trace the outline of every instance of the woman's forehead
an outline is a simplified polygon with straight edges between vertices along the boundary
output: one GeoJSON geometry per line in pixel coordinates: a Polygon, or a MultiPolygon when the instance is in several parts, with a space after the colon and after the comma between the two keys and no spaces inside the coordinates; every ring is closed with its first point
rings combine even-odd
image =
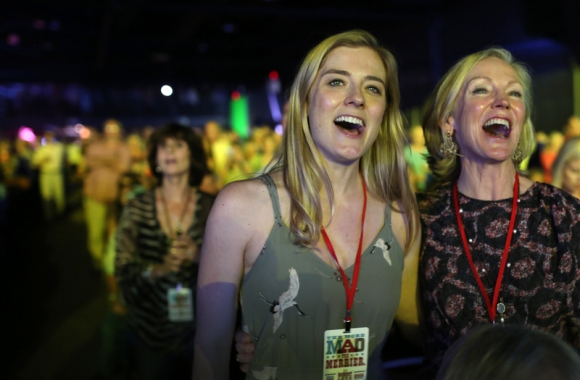
{"type": "Polygon", "coordinates": [[[164,145],[170,143],[181,143],[186,141],[181,137],[179,136],[163,136],[159,141],[159,145],[164,145]]]}
{"type": "Polygon", "coordinates": [[[467,85],[472,81],[478,79],[493,81],[500,79],[505,80],[508,84],[516,83],[522,85],[522,81],[518,73],[511,64],[497,57],[487,57],[476,63],[465,77],[464,79],[463,86],[467,85]]]}

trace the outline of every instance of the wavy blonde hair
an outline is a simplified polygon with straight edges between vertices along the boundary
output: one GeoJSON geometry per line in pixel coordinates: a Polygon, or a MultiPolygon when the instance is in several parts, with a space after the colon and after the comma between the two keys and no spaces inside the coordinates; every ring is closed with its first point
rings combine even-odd
{"type": "Polygon", "coordinates": [[[396,61],[389,51],[379,45],[378,41],[368,32],[360,30],[353,30],[331,36],[320,43],[309,52],[303,61],[290,91],[288,123],[282,144],[275,158],[274,170],[282,168],[285,187],[290,194],[291,205],[290,228],[298,244],[312,246],[318,239],[322,222],[322,209],[319,193],[324,189],[327,193],[333,210],[333,188],[327,173],[322,163],[321,155],[312,138],[307,114],[310,91],[320,69],[329,53],[334,49],[340,47],[366,47],[376,52],[383,63],[387,74],[386,87],[386,108],[377,138],[370,148],[360,159],[360,170],[366,182],[369,193],[386,203],[399,202],[403,210],[394,210],[406,213],[407,225],[407,239],[405,246],[406,250],[418,234],[418,211],[415,197],[409,182],[404,155],[405,138],[402,117],[399,109],[400,101],[396,61]]]}
{"type": "Polygon", "coordinates": [[[563,184],[562,183],[563,171],[564,167],[568,162],[573,160],[580,159],[580,137],[572,137],[567,140],[560,149],[557,157],[552,167],[552,185],[557,187],[562,188],[563,184]]]}
{"type": "Polygon", "coordinates": [[[446,158],[440,151],[440,147],[443,142],[443,135],[441,127],[453,113],[458,99],[462,93],[467,76],[480,61],[492,57],[498,58],[510,65],[516,73],[523,87],[523,98],[525,106],[525,120],[522,133],[518,144],[524,158],[528,157],[533,151],[535,147],[534,130],[531,118],[532,103],[531,86],[531,77],[526,67],[521,63],[516,61],[510,52],[502,48],[494,47],[466,56],[454,65],[443,77],[432,92],[423,109],[422,123],[427,147],[429,154],[428,162],[432,172],[438,182],[455,181],[459,176],[461,168],[460,162],[455,154],[446,158]]]}

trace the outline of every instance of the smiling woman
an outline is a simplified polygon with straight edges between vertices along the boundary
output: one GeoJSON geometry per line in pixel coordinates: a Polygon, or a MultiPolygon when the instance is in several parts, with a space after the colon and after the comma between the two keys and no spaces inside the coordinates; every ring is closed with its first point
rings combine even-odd
{"type": "Polygon", "coordinates": [[[211,212],[202,250],[198,288],[198,331],[195,344],[194,379],[229,379],[228,365],[238,303],[242,304],[243,326],[257,346],[246,379],[320,379],[323,375],[352,374],[374,379],[382,378],[380,355],[382,348],[396,314],[403,286],[408,293],[401,305],[416,310],[416,281],[404,285],[403,270],[416,280],[418,240],[418,218],[415,200],[408,179],[404,156],[404,135],[400,111],[396,63],[390,53],[379,45],[373,36],[363,31],[350,31],[330,37],[312,49],[303,61],[291,90],[287,129],[281,149],[277,154],[268,173],[257,179],[231,183],[221,191],[211,212]]]}
{"type": "Polygon", "coordinates": [[[531,82],[527,71],[505,49],[488,49],[465,57],[449,70],[435,89],[424,110],[423,126],[430,157],[430,166],[438,181],[433,191],[418,196],[423,235],[419,274],[426,317],[426,358],[435,373],[447,348],[468,331],[479,324],[514,324],[553,333],[579,348],[580,336],[580,248],[576,242],[580,239],[580,201],[551,185],[533,182],[518,173],[517,164],[532,151],[533,128],[531,121],[531,82]]]}
{"type": "Polygon", "coordinates": [[[377,53],[370,48],[362,47],[338,47],[329,54],[311,88],[308,109],[310,128],[313,140],[322,155],[330,162],[342,165],[349,161],[356,160],[368,150],[378,135],[386,106],[385,90],[386,70],[377,53]]]}
{"type": "Polygon", "coordinates": [[[159,183],[158,187],[131,200],[124,209],[118,228],[116,250],[116,275],[125,301],[128,307],[128,323],[130,327],[130,355],[132,359],[133,371],[137,379],[182,379],[191,377],[191,363],[195,322],[194,303],[199,251],[209,210],[213,202],[213,197],[199,190],[203,176],[207,173],[205,157],[200,138],[189,128],[176,124],[169,124],[155,131],[149,139],[149,162],[159,183]]]}

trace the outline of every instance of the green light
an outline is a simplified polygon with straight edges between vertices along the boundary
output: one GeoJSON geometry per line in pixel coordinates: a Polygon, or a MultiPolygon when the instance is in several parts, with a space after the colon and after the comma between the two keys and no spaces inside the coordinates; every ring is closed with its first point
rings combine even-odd
{"type": "Polygon", "coordinates": [[[233,131],[237,134],[243,139],[247,138],[249,134],[250,127],[249,118],[249,107],[247,97],[246,95],[242,95],[230,101],[230,124],[233,131]]]}

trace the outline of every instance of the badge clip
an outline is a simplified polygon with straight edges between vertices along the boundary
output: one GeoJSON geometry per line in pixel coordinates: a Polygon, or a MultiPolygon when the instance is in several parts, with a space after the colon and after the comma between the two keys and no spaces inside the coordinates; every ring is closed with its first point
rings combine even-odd
{"type": "Polygon", "coordinates": [[[349,310],[347,310],[345,319],[343,321],[344,326],[345,330],[345,333],[350,333],[351,327],[351,311],[349,310]]]}

